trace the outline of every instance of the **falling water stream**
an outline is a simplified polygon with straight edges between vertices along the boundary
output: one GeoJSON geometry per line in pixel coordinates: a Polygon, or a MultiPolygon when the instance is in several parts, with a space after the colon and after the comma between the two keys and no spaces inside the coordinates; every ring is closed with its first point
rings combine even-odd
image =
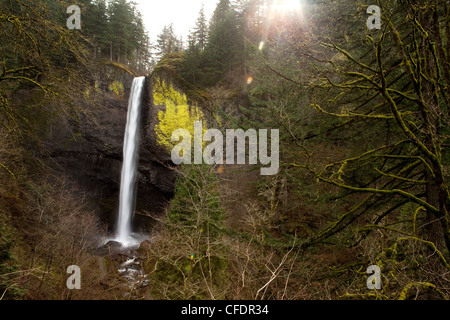
{"type": "Polygon", "coordinates": [[[132,235],[132,219],[135,207],[135,196],[137,176],[137,169],[138,165],[140,130],[141,106],[142,94],[145,82],[145,77],[138,77],[133,80],[129,101],[126,127],[124,139],[123,157],[123,161],[121,177],[120,196],[119,213],[116,237],[115,240],[120,243],[125,247],[129,247],[140,244],[138,239],[132,235]]]}
{"type": "Polygon", "coordinates": [[[142,260],[137,250],[143,241],[150,240],[149,236],[133,232],[132,224],[134,215],[137,185],[139,158],[140,128],[141,126],[141,107],[142,97],[146,81],[145,77],[138,77],[133,80],[128,106],[127,119],[124,138],[123,159],[121,177],[118,220],[115,232],[112,238],[104,238],[100,247],[107,251],[100,251],[111,260],[117,262],[118,271],[121,277],[126,280],[125,286],[126,286],[124,295],[132,299],[134,290],[148,285],[147,275],[144,272],[142,265],[142,260]]]}

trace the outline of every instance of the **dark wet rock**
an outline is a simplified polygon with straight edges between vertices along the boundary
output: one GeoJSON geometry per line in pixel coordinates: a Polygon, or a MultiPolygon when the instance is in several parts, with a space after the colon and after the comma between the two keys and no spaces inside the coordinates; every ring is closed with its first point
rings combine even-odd
{"type": "Polygon", "coordinates": [[[90,250],[89,253],[94,256],[102,257],[106,259],[115,260],[125,259],[129,257],[129,252],[131,251],[127,248],[124,248],[121,243],[111,240],[104,244],[100,246],[99,246],[93,250],[90,250]]]}
{"type": "Polygon", "coordinates": [[[109,248],[110,249],[117,249],[122,248],[122,244],[119,242],[111,240],[112,241],[108,241],[105,245],[105,247],[109,248]]]}

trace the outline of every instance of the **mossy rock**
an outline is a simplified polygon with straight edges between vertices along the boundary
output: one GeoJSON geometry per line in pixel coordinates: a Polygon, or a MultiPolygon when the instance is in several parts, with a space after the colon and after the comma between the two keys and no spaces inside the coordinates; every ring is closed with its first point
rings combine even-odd
{"type": "Polygon", "coordinates": [[[123,97],[125,92],[124,86],[122,82],[116,80],[110,84],[109,87],[110,92],[119,97],[123,97]]]}

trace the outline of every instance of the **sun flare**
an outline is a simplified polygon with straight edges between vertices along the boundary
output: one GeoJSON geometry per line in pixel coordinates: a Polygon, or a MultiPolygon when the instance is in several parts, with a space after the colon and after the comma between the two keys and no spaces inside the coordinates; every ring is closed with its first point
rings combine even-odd
{"type": "Polygon", "coordinates": [[[275,0],[274,2],[274,6],[276,10],[281,11],[285,13],[292,12],[300,12],[301,8],[301,0],[275,0]]]}

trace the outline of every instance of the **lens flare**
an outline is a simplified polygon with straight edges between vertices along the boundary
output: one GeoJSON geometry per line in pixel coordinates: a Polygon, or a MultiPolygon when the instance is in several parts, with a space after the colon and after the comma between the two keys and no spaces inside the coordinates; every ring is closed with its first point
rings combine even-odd
{"type": "Polygon", "coordinates": [[[262,51],[264,49],[265,43],[264,41],[261,41],[259,45],[259,50],[262,51]]]}
{"type": "Polygon", "coordinates": [[[279,11],[281,11],[285,13],[292,12],[300,12],[301,8],[301,0],[275,0],[274,5],[275,9],[279,11]]]}

